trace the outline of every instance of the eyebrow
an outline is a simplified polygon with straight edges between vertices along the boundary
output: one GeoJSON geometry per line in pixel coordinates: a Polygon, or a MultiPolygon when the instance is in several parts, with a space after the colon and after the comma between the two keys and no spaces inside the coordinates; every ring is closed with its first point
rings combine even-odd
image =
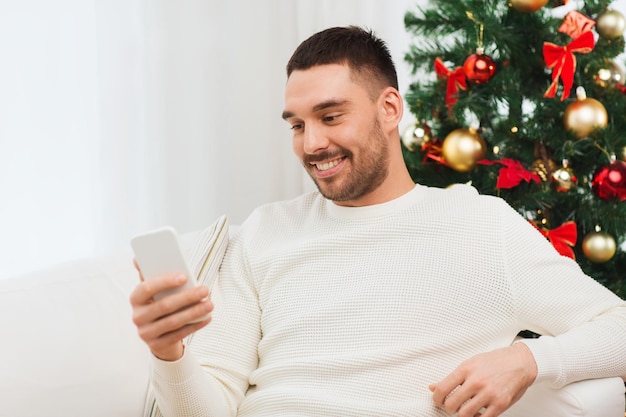
{"type": "MultiPolygon", "coordinates": [[[[320,103],[314,106],[312,109],[313,112],[317,112],[326,109],[341,106],[347,104],[349,100],[331,99],[320,103]]],[[[292,112],[288,111],[283,111],[282,116],[283,119],[286,120],[296,115],[292,112]]]]}

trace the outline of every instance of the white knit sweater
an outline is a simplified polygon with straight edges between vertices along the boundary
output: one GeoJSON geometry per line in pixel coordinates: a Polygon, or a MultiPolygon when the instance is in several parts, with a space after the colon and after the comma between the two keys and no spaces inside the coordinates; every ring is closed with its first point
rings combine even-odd
{"type": "Polygon", "coordinates": [[[575,262],[557,254],[549,242],[501,199],[479,195],[470,186],[457,186],[442,190],[417,185],[414,190],[395,200],[380,205],[354,208],[337,206],[314,191],[295,200],[262,206],[249,217],[229,246],[213,297],[216,306],[211,323],[197,334],[184,358],[175,362],[154,361],[154,385],[159,406],[166,417],[201,416],[447,416],[434,406],[428,385],[440,380],[471,355],[510,345],[519,331],[528,329],[548,336],[527,341],[538,363],[538,381],[548,381],[556,387],[581,379],[626,375],[626,303],[582,273],[575,262]]]}

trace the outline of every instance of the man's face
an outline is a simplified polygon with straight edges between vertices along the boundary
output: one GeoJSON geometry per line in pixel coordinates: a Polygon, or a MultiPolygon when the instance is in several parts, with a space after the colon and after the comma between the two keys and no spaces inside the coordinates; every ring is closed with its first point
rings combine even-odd
{"type": "Polygon", "coordinates": [[[366,88],[352,79],[348,65],[331,64],[318,66],[305,70],[298,70],[291,73],[286,86],[284,119],[291,125],[293,132],[293,150],[317,186],[322,195],[340,205],[355,206],[367,204],[368,196],[382,184],[388,175],[389,152],[386,138],[380,124],[378,102],[370,97],[366,88]]]}

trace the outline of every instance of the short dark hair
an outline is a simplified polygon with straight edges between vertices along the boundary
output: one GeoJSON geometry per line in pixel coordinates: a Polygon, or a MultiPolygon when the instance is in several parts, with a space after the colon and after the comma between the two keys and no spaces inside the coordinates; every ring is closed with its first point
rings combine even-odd
{"type": "Polygon", "coordinates": [[[379,38],[371,31],[355,26],[335,27],[324,30],[313,35],[301,43],[294,52],[286,67],[288,78],[294,70],[305,70],[318,65],[335,64],[347,64],[353,72],[366,78],[368,82],[376,81],[383,87],[391,86],[398,89],[397,73],[389,50],[385,42],[379,38]]]}

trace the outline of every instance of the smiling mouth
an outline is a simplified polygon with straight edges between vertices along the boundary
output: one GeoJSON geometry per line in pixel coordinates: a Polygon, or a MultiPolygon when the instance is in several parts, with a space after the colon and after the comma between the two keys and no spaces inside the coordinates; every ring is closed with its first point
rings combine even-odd
{"type": "Polygon", "coordinates": [[[339,164],[344,158],[344,157],[330,161],[321,163],[310,163],[313,165],[320,171],[326,171],[333,168],[339,164]]]}

